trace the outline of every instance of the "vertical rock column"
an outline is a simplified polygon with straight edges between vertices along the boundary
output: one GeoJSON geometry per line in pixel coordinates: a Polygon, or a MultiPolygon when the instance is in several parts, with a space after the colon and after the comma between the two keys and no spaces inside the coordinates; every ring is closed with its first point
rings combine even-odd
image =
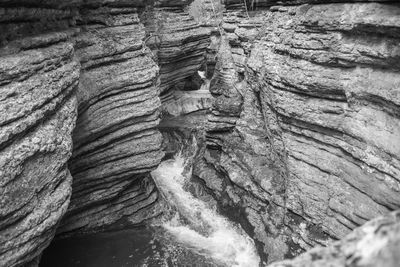
{"type": "Polygon", "coordinates": [[[284,223],[285,166],[281,156],[275,147],[270,143],[261,108],[259,95],[252,90],[252,84],[246,81],[246,60],[251,50],[251,46],[263,23],[262,15],[249,18],[241,5],[234,5],[226,5],[227,9],[220,27],[222,35],[214,73],[209,89],[215,98],[212,110],[208,117],[209,126],[206,137],[207,145],[203,160],[196,162],[194,172],[205,184],[225,211],[235,219],[240,222],[242,226],[255,241],[260,254],[265,262],[280,259],[292,252],[286,242],[286,229],[284,223]]]}

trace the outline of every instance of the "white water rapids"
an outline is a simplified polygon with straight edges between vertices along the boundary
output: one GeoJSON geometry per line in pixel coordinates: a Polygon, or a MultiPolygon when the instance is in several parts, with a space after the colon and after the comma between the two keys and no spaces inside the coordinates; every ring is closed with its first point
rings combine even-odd
{"type": "Polygon", "coordinates": [[[162,225],[174,238],[179,243],[191,250],[226,266],[249,267],[255,267],[259,266],[260,259],[256,252],[253,241],[247,236],[243,230],[232,223],[212,209],[206,203],[195,197],[189,192],[184,189],[188,179],[184,174],[185,164],[185,158],[179,153],[175,158],[162,162],[158,168],[151,173],[161,193],[170,204],[176,208],[177,212],[174,218],[162,225]]]}

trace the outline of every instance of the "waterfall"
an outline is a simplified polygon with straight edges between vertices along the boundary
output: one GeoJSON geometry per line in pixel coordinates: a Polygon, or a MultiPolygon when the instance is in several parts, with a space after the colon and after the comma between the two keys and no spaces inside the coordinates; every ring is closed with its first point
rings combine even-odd
{"type": "Polygon", "coordinates": [[[258,256],[252,239],[250,239],[242,229],[234,224],[211,208],[203,201],[195,197],[185,189],[191,174],[191,169],[190,167],[193,156],[188,155],[184,156],[185,153],[180,153],[173,159],[169,159],[161,163],[157,169],[152,172],[153,179],[154,179],[162,196],[175,208],[176,212],[172,219],[164,223],[163,226],[169,234],[171,234],[177,242],[197,253],[213,260],[224,266],[253,267],[259,266],[260,260],[258,256]]]}

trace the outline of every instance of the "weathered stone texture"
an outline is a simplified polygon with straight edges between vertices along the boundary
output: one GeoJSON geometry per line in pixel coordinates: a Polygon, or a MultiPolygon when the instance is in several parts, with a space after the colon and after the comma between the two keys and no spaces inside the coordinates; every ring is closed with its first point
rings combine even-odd
{"type": "Polygon", "coordinates": [[[269,267],[319,267],[326,266],[337,267],[348,266],[367,267],[377,266],[394,267],[398,266],[400,258],[399,252],[400,248],[400,215],[398,211],[375,219],[356,229],[341,240],[332,244],[327,247],[317,247],[299,256],[292,260],[288,260],[269,265],[269,267]]]}
{"type": "Polygon", "coordinates": [[[275,5],[291,5],[312,4],[318,4],[341,3],[346,3],[369,2],[389,2],[392,0],[253,0],[245,0],[247,1],[241,0],[221,0],[225,5],[227,9],[241,9],[246,8],[250,11],[266,8],[271,8],[272,10],[278,6],[275,5]]]}
{"type": "Polygon", "coordinates": [[[212,104],[212,97],[210,93],[207,88],[194,91],[172,91],[164,96],[162,100],[162,110],[163,114],[167,115],[178,116],[183,116],[190,113],[202,111],[207,111],[211,108],[212,104]]]}
{"type": "MultiPolygon", "coordinates": [[[[36,259],[53,238],[57,225],[67,209],[71,193],[72,178],[67,167],[67,162],[72,152],[72,134],[77,114],[77,103],[75,95],[79,77],[79,63],[74,58],[73,44],[66,39],[73,33],[68,31],[55,31],[55,32],[33,37],[27,37],[18,40],[8,39],[8,45],[0,47],[0,178],[0,266],[17,266],[36,259]]],[[[11,17],[2,17],[1,25],[9,24],[11,17]]],[[[31,14],[36,14],[34,9],[25,11],[31,14]]],[[[8,32],[2,31],[2,40],[8,32]]]]}
{"type": "Polygon", "coordinates": [[[205,28],[200,28],[198,24],[187,14],[183,13],[183,14],[171,12],[163,12],[160,18],[162,25],[160,36],[161,40],[158,55],[160,70],[161,92],[169,89],[180,81],[193,75],[201,66],[204,62],[205,50],[209,44],[209,31],[205,28]]]}
{"type": "Polygon", "coordinates": [[[74,135],[74,154],[68,165],[73,176],[73,193],[69,210],[59,229],[59,233],[71,233],[92,231],[120,222],[135,224],[155,215],[141,211],[152,206],[157,199],[157,193],[151,180],[146,178],[146,174],[159,164],[163,155],[161,148],[161,135],[155,128],[158,124],[160,102],[159,98],[158,67],[152,58],[149,50],[143,42],[145,35],[144,25],[140,23],[137,9],[133,7],[105,7],[81,10],[81,19],[86,26],[82,27],[82,33],[75,38],[77,57],[81,60],[82,68],[78,94],[79,108],[79,115],[74,135]]]}
{"type": "Polygon", "coordinates": [[[156,127],[159,123],[160,91],[172,88],[194,74],[204,62],[205,50],[209,42],[209,31],[201,28],[182,9],[189,1],[134,1],[114,0],[66,1],[0,0],[0,86],[5,93],[0,97],[0,103],[3,107],[0,115],[1,183],[1,247],[0,253],[1,265],[13,266],[25,262],[34,262],[53,237],[57,223],[66,211],[71,193],[72,180],[67,167],[67,161],[71,155],[72,145],[71,135],[78,112],[78,118],[73,135],[74,151],[68,167],[73,177],[71,205],[58,230],[62,234],[80,233],[98,230],[111,225],[118,226],[140,223],[160,212],[151,208],[158,198],[154,184],[148,176],[148,172],[158,165],[164,155],[161,149],[162,137],[156,127]],[[159,32],[155,53],[148,50],[146,40],[155,25],[159,32]],[[147,8],[151,11],[152,27],[145,29],[147,8]]]}
{"type": "Polygon", "coordinates": [[[291,6],[275,6],[267,10],[260,10],[248,17],[242,5],[231,5],[232,10],[224,14],[224,39],[210,90],[217,97],[209,120],[211,127],[208,132],[204,162],[199,162],[195,171],[220,202],[244,210],[244,216],[253,229],[254,238],[263,243],[263,250],[268,256],[268,261],[273,261],[319,244],[327,244],[329,240],[342,238],[353,229],[371,219],[400,207],[398,146],[400,138],[399,103],[399,31],[400,7],[396,4],[361,3],[291,6]]]}
{"type": "Polygon", "coordinates": [[[225,1],[228,9],[218,30],[200,27],[184,10],[187,0],[137,1],[114,0],[64,1],[0,0],[0,196],[0,265],[17,266],[27,262],[34,263],[53,237],[61,217],[68,211],[58,230],[60,234],[85,233],[106,227],[140,223],[161,211],[153,206],[158,198],[157,191],[148,174],[162,160],[162,137],[158,129],[161,92],[166,113],[176,115],[195,113],[188,117],[165,122],[166,138],[170,138],[172,146],[188,136],[194,128],[206,129],[204,155],[194,165],[194,177],[202,179],[206,188],[228,213],[234,210],[235,217],[255,240],[265,263],[292,256],[316,245],[327,245],[329,241],[345,237],[343,241],[325,249],[318,248],[287,264],[295,266],[318,266],[332,260],[332,266],[379,264],[385,257],[390,265],[399,262],[391,253],[398,247],[398,213],[375,221],[346,236],[353,229],[369,220],[400,207],[400,62],[400,5],[393,3],[297,0],[291,1],[258,1],[245,12],[242,0],[225,1]],[[205,63],[205,56],[209,58],[207,76],[213,75],[209,93],[198,91],[179,92],[195,86],[187,85],[205,63]],[[168,130],[181,127],[183,134],[176,137],[168,130]],[[203,114],[211,106],[211,111],[205,124],[203,114]],[[370,243],[379,244],[366,252],[365,246],[370,243]],[[74,146],[72,159],[66,164],[72,152],[72,135],[74,146]],[[72,185],[72,200],[69,206],[72,185]]]}
{"type": "Polygon", "coordinates": [[[367,4],[335,4],[286,8],[267,14],[263,37],[256,43],[249,60],[248,65],[251,70],[249,76],[256,90],[260,91],[262,108],[268,128],[277,129],[273,137],[278,142],[282,141],[287,153],[287,165],[290,175],[287,184],[287,207],[299,215],[322,227],[323,231],[336,238],[344,236],[349,230],[377,216],[400,206],[399,161],[400,130],[399,111],[399,90],[400,78],[398,62],[400,57],[399,40],[400,6],[371,3],[367,4]]]}
{"type": "Polygon", "coordinates": [[[160,67],[160,88],[162,93],[171,89],[177,84],[196,73],[200,68],[204,62],[206,49],[209,45],[210,41],[210,31],[206,28],[200,27],[196,22],[187,12],[182,9],[182,6],[166,6],[164,3],[161,7],[149,8],[144,13],[142,17],[149,35],[147,39],[147,44],[151,47],[160,67]]]}

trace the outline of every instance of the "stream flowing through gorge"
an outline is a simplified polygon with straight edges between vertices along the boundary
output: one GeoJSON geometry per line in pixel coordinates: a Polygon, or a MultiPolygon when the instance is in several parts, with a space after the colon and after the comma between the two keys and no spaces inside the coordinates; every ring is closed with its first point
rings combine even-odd
{"type": "Polygon", "coordinates": [[[206,202],[196,197],[189,191],[191,172],[191,164],[196,146],[194,138],[184,152],[179,152],[171,159],[164,160],[151,174],[162,196],[170,207],[163,219],[151,226],[104,233],[97,233],[88,235],[57,240],[46,250],[42,258],[40,267],[61,266],[109,267],[130,266],[219,266],[254,267],[259,266],[260,260],[253,241],[242,228],[221,215],[206,202]]]}
{"type": "Polygon", "coordinates": [[[253,241],[248,237],[242,229],[234,225],[211,208],[204,202],[195,197],[185,189],[189,179],[190,170],[184,176],[186,160],[180,152],[174,159],[164,161],[152,174],[157,185],[164,197],[169,203],[175,207],[177,211],[172,219],[164,223],[163,227],[180,243],[199,254],[212,259],[225,266],[259,266],[259,261],[253,241]]]}

